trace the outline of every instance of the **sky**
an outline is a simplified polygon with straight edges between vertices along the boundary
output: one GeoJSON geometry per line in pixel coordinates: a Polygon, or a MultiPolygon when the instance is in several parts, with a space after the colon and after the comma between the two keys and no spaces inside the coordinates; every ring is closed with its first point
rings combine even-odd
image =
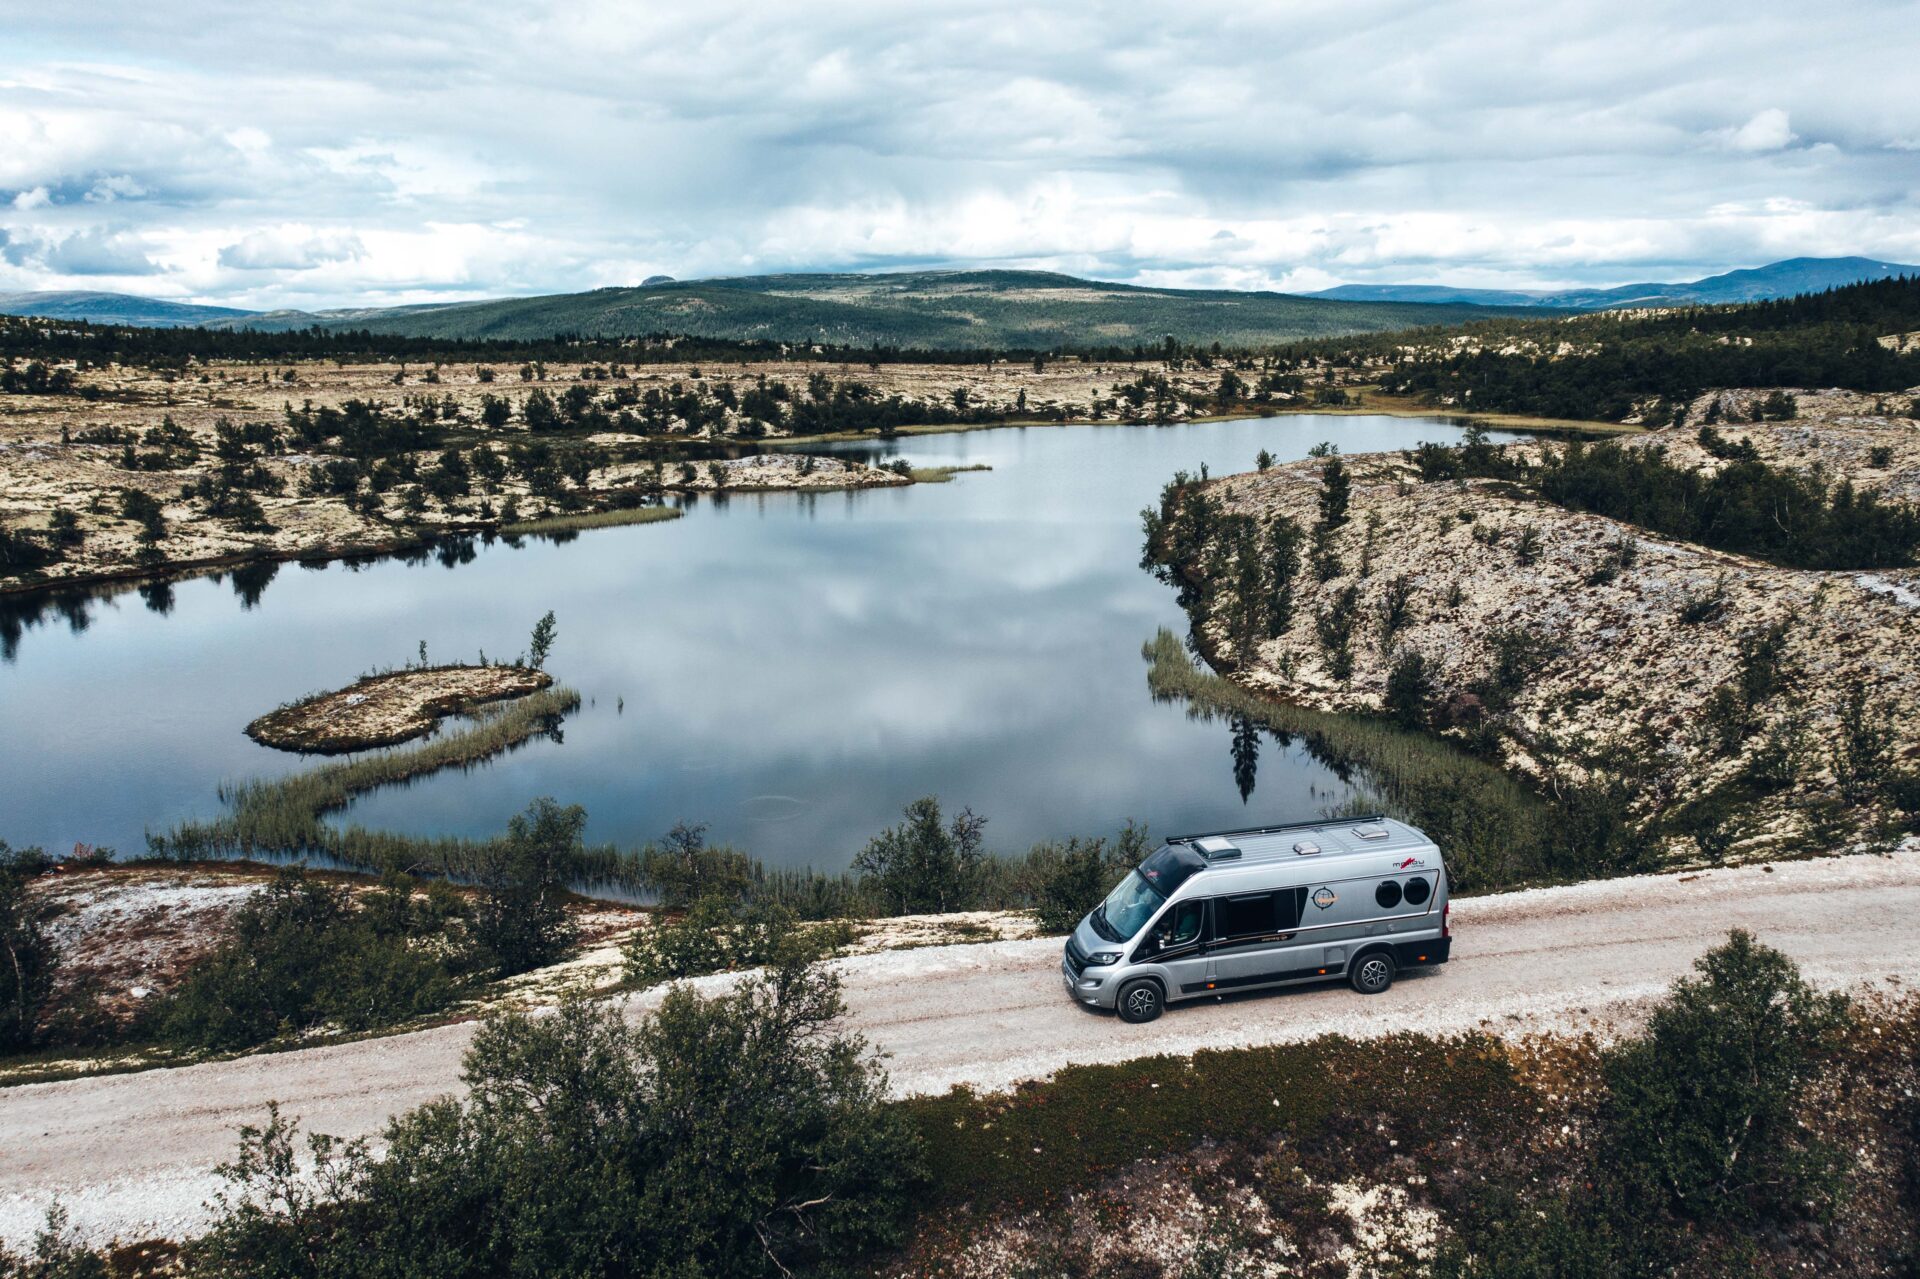
{"type": "Polygon", "coordinates": [[[1527,288],[1685,279],[1802,254],[1920,262],[1920,3],[1624,0],[1105,3],[1101,0],[850,3],[434,3],[0,0],[0,290],[97,289],[264,309],[401,304],[768,272],[1025,266],[1148,285],[1311,290],[1342,283],[1424,283],[1527,288]]]}

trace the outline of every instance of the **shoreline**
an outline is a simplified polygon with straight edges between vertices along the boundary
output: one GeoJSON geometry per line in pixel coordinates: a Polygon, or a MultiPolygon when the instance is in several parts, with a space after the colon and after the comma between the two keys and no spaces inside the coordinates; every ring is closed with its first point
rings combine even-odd
{"type": "MultiPolygon", "coordinates": [[[[508,525],[497,522],[453,522],[368,543],[320,544],[282,550],[269,548],[165,562],[149,566],[130,565],[30,582],[0,582],[0,599],[16,600],[123,583],[127,586],[179,581],[254,565],[297,563],[320,565],[397,555],[431,548],[451,538],[470,536],[537,536],[590,529],[594,527],[669,521],[673,516],[636,514],[633,519],[600,520],[614,509],[537,517],[508,525]]],[[[772,453],[804,452],[809,445],[886,441],[900,438],[1006,429],[1085,427],[1135,428],[1242,421],[1301,415],[1431,418],[1452,423],[1476,422],[1493,429],[1575,436],[1640,434],[1640,427],[1491,413],[1467,413],[1397,401],[1356,406],[1300,406],[1264,412],[1253,409],[1180,418],[1172,422],[1069,419],[1012,418],[991,422],[910,426],[887,432],[838,432],[758,441],[772,453]]],[[[786,487],[748,487],[721,491],[728,494],[833,491],[853,491],[873,485],[797,485],[786,487]]],[[[668,488],[662,495],[715,496],[713,490],[668,488]]],[[[638,507],[635,512],[668,508],[638,507]]]]}

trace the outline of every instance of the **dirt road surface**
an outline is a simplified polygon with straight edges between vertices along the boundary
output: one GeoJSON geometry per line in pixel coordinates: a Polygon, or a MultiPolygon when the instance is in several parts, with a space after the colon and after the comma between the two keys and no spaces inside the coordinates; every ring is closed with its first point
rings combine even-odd
{"type": "MultiPolygon", "coordinates": [[[[958,1083],[996,1089],[1073,1064],[1297,1040],[1334,1033],[1368,1038],[1402,1030],[1435,1033],[1481,1030],[1507,1035],[1628,1029],[1665,987],[1732,927],[1743,927],[1795,957],[1811,980],[1829,988],[1911,990],[1920,980],[1920,953],[1908,941],[1920,908],[1920,840],[1894,853],[1614,881],[1461,900],[1454,904],[1454,961],[1444,968],[1407,976],[1372,999],[1335,984],[1176,1006],[1154,1024],[1136,1027],[1076,1007],[1061,990],[1058,938],[878,953],[842,961],[851,1023],[885,1055],[896,1093],[938,1092],[958,1083]]],[[[16,1246],[30,1238],[55,1197],[68,1207],[75,1227],[91,1240],[182,1237],[205,1225],[205,1201],[221,1186],[212,1168],[233,1154],[238,1125],[259,1121],[272,1100],[314,1132],[376,1136],[390,1115],[459,1088],[459,1064],[473,1027],[460,1025],[375,1040],[164,1070],[0,1090],[0,1238],[16,1246]]],[[[629,1002],[637,1016],[657,998],[642,994],[629,1002]]]]}

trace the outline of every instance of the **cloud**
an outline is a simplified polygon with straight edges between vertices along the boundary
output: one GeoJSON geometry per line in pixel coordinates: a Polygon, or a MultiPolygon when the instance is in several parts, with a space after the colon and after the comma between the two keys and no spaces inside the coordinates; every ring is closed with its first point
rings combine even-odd
{"type": "Polygon", "coordinates": [[[0,60],[0,222],[26,260],[8,283],[57,288],[69,262],[105,260],[82,235],[104,236],[131,265],[130,245],[193,295],[262,307],[444,299],[760,271],[1012,263],[1127,280],[1297,287],[1336,280],[1453,280],[1513,288],[1685,277],[1794,254],[1920,259],[1920,191],[1911,177],[1920,95],[1909,90],[1911,43],[1887,38],[1906,12],[1904,0],[1862,0],[1829,13],[1769,0],[1738,10],[1646,0],[1564,0],[1520,10],[1496,0],[1377,0],[1362,26],[1335,0],[1142,6],[1117,0],[931,0],[909,7],[855,0],[780,23],[767,0],[711,0],[695,9],[592,0],[485,7],[319,0],[276,14],[193,0],[162,7],[104,0],[15,14],[0,60]]]}
{"type": "Polygon", "coordinates": [[[93,227],[67,236],[44,248],[38,257],[45,269],[59,275],[91,277],[98,276],[141,276],[158,274],[165,270],[148,256],[139,238],[127,232],[93,227]]]}
{"type": "Polygon", "coordinates": [[[275,270],[306,271],[323,264],[349,261],[364,256],[365,249],[357,234],[341,231],[316,231],[303,226],[287,225],[253,232],[219,250],[217,259],[220,266],[247,271],[275,270]]]}
{"type": "Polygon", "coordinates": [[[1755,153],[1781,150],[1792,144],[1797,138],[1790,126],[1788,112],[1778,108],[1770,108],[1754,114],[1743,126],[1724,132],[1730,146],[1739,151],[1755,153]]]}

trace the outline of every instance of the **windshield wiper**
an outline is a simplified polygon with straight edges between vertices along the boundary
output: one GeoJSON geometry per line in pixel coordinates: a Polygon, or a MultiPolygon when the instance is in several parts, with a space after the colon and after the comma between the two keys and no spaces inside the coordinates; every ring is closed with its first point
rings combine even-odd
{"type": "Polygon", "coordinates": [[[1107,921],[1104,911],[1104,902],[1090,914],[1089,918],[1096,932],[1105,940],[1117,942],[1123,940],[1107,921]]]}

